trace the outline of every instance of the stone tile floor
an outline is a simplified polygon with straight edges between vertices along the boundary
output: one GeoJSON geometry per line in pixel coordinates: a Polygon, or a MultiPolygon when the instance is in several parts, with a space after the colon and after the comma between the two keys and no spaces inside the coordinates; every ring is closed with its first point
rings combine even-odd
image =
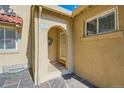
{"type": "Polygon", "coordinates": [[[61,63],[56,61],[49,62],[51,63],[51,64],[59,70],[61,70],[59,71],[65,70],[65,66],[61,63]]]}
{"type": "Polygon", "coordinates": [[[65,75],[54,79],[48,81],[40,84],[39,86],[35,86],[33,83],[33,81],[28,69],[25,70],[19,73],[13,74],[0,74],[0,88],[84,88],[88,87],[95,88],[97,87],[95,86],[87,81],[88,80],[82,79],[76,75],[74,74],[65,75]]]}

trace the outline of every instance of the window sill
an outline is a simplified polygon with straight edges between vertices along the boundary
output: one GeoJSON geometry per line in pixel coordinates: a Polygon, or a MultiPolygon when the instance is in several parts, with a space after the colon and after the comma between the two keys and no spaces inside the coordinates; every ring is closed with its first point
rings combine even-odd
{"type": "Polygon", "coordinates": [[[0,54],[18,54],[20,52],[16,50],[8,50],[6,51],[2,50],[4,51],[0,50],[0,54]]]}
{"type": "Polygon", "coordinates": [[[80,39],[84,41],[87,40],[97,40],[106,39],[119,38],[123,37],[123,31],[115,31],[117,32],[112,32],[108,33],[100,34],[94,36],[84,37],[80,39]]]}

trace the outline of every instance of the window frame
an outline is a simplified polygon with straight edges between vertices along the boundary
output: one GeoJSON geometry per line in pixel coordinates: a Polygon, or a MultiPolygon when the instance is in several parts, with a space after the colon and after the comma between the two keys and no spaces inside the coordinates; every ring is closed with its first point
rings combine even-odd
{"type": "Polygon", "coordinates": [[[4,30],[4,48],[2,49],[0,49],[0,53],[2,51],[17,51],[18,49],[18,35],[17,28],[16,27],[6,26],[0,26],[0,28],[3,28],[4,30]],[[6,35],[6,30],[4,29],[11,29],[15,30],[15,48],[11,49],[6,49],[6,43],[5,45],[6,35]]]}
{"type": "Polygon", "coordinates": [[[112,32],[116,32],[119,26],[118,25],[118,13],[117,8],[113,8],[109,10],[95,16],[86,20],[85,23],[85,37],[96,36],[97,35],[104,34],[112,32]],[[99,18],[105,17],[106,16],[110,14],[111,13],[114,12],[115,16],[115,29],[110,31],[102,32],[99,31],[99,18]],[[88,33],[87,28],[87,23],[93,20],[97,19],[95,20],[97,20],[97,31],[96,32],[98,33],[91,35],[87,35],[87,31],[88,33]]]}
{"type": "Polygon", "coordinates": [[[66,57],[63,57],[62,54],[62,47],[61,49],[62,41],[62,35],[66,35],[65,36],[67,35],[63,32],[60,32],[60,59],[65,60],[66,60],[66,57]]]}

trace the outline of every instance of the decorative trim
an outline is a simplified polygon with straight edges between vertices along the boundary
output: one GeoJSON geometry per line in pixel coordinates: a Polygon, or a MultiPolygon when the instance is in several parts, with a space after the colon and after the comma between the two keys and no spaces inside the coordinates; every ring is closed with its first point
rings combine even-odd
{"type": "Polygon", "coordinates": [[[118,38],[122,38],[124,34],[124,32],[122,31],[115,31],[117,32],[112,32],[101,34],[96,35],[87,37],[84,37],[80,40],[84,41],[91,40],[96,40],[107,39],[118,38]]]}

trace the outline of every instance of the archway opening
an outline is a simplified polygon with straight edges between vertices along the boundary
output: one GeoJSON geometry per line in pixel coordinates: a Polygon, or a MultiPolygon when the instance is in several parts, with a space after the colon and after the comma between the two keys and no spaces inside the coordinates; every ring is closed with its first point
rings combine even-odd
{"type": "Polygon", "coordinates": [[[67,33],[62,29],[58,27],[52,27],[48,32],[48,55],[49,65],[49,69],[48,67],[49,72],[52,72],[58,70],[62,72],[66,70],[67,68],[67,33]]]}

